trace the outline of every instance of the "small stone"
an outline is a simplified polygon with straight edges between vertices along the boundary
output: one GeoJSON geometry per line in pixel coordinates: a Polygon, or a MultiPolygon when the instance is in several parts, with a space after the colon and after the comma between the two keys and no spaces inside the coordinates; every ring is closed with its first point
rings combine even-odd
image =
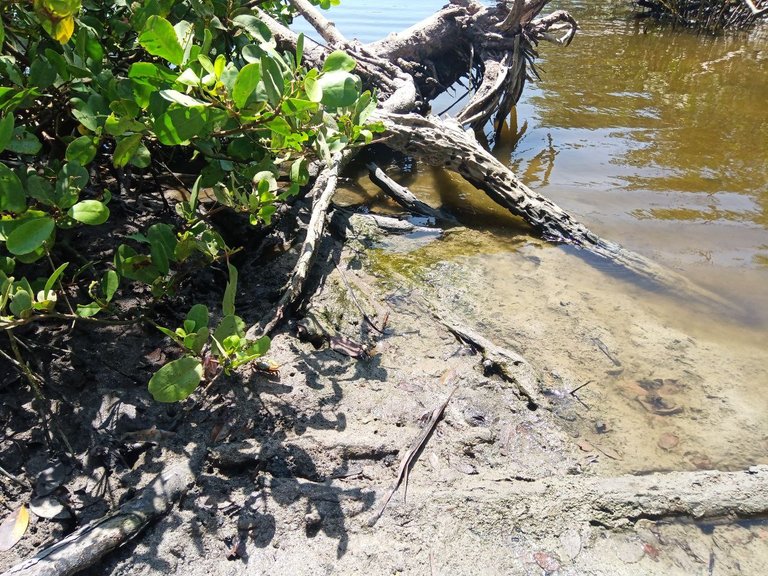
{"type": "Polygon", "coordinates": [[[662,434],[658,441],[658,446],[664,450],[668,451],[672,450],[678,446],[679,442],[679,437],[672,433],[668,432],[663,434],[662,434]]]}
{"type": "Polygon", "coordinates": [[[607,424],[603,421],[599,420],[595,422],[595,429],[597,433],[602,434],[606,433],[608,430],[607,424]]]}
{"type": "Polygon", "coordinates": [[[305,522],[308,527],[315,527],[322,523],[322,518],[320,514],[317,510],[313,510],[313,511],[305,515],[305,522]]]}
{"type": "Polygon", "coordinates": [[[534,553],[534,558],[539,567],[547,573],[552,573],[558,571],[560,568],[560,563],[558,559],[552,555],[546,552],[541,551],[534,553]]]}

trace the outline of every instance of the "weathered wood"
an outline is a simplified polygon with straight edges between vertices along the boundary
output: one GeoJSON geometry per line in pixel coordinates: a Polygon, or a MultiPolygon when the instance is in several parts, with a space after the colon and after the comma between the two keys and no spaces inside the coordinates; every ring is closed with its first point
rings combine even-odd
{"type": "Polygon", "coordinates": [[[399,184],[392,179],[380,168],[375,163],[371,162],[366,165],[369,171],[369,177],[374,183],[399,204],[412,213],[445,221],[455,222],[455,218],[449,214],[447,214],[440,210],[436,209],[421,201],[407,188],[399,184]]]}
{"type": "Polygon", "coordinates": [[[161,474],[135,498],[122,506],[115,512],[103,518],[87,524],[55,544],[41,551],[31,558],[9,569],[0,576],[69,576],[97,563],[107,554],[134,537],[150,523],[167,513],[175,502],[194,484],[196,475],[192,458],[171,466],[161,474]]]}
{"type": "Polygon", "coordinates": [[[387,146],[416,157],[434,166],[440,166],[458,173],[468,182],[484,192],[498,204],[523,219],[546,239],[553,242],[573,245],[614,263],[646,280],[677,294],[696,297],[703,301],[725,305],[721,298],[695,285],[682,276],[640,255],[623,248],[617,243],[601,238],[553,202],[525,186],[514,173],[480,145],[471,134],[462,129],[455,121],[416,115],[397,115],[380,112],[376,115],[387,127],[387,146]]]}
{"type": "Polygon", "coordinates": [[[330,164],[323,169],[314,184],[313,189],[315,197],[312,212],[305,239],[300,250],[299,257],[291,276],[284,290],[273,316],[262,325],[257,324],[248,329],[247,335],[250,339],[273,332],[283,319],[286,313],[301,295],[324,232],[331,200],[337,188],[339,171],[343,163],[343,158],[338,154],[330,164]]]}
{"type": "Polygon", "coordinates": [[[500,347],[483,336],[466,327],[445,319],[444,315],[436,315],[439,321],[460,340],[478,351],[482,355],[485,367],[489,370],[497,373],[505,380],[513,384],[516,388],[518,395],[528,402],[531,408],[537,408],[541,402],[540,384],[541,379],[534,369],[523,356],[512,350],[500,347]]]}
{"type": "Polygon", "coordinates": [[[484,515],[492,514],[502,516],[496,519],[505,524],[527,525],[528,519],[535,518],[538,526],[547,526],[546,518],[573,518],[575,522],[587,521],[610,528],[632,524],[641,519],[655,520],[685,518],[697,520],[714,519],[755,518],[768,514],[768,466],[756,466],[747,470],[734,472],[706,471],[657,473],[648,475],[626,475],[615,477],[593,477],[584,475],[546,478],[532,481],[520,481],[504,478],[478,480],[472,491],[474,495],[459,504],[450,491],[443,492],[430,489],[428,497],[431,503],[448,501],[454,507],[477,507],[482,509],[484,515]]]}
{"type": "MultiPolygon", "coordinates": [[[[294,4],[311,23],[336,44],[343,44],[358,61],[358,71],[370,85],[379,87],[384,98],[374,118],[383,122],[387,129],[384,141],[389,146],[431,164],[452,170],[514,214],[522,218],[547,240],[568,244],[588,251],[673,292],[724,305],[722,300],[698,287],[679,275],[594,233],[554,203],[529,189],[505,166],[463,129],[461,123],[476,128],[484,126],[495,112],[502,119],[520,97],[527,73],[532,71],[533,47],[539,39],[550,39],[567,45],[578,25],[566,12],[558,11],[543,17],[537,17],[549,0],[517,0],[488,7],[471,0],[459,0],[404,32],[364,46],[323,30],[324,20],[307,1],[297,0],[294,4]],[[482,81],[474,96],[454,121],[403,113],[420,109],[425,101],[445,91],[448,86],[471,71],[481,72],[482,81]],[[549,30],[566,30],[564,35],[556,37],[549,30]]],[[[266,20],[276,37],[286,43],[295,42],[295,36],[275,22],[266,20]]],[[[291,290],[290,301],[298,296],[291,290]]]]}

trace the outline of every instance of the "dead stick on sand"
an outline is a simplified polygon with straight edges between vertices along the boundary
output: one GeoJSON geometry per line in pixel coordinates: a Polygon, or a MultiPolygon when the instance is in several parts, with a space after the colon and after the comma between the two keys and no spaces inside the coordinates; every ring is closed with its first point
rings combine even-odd
{"type": "Polygon", "coordinates": [[[395,483],[384,500],[379,510],[368,523],[369,528],[374,526],[385,510],[393,496],[403,482],[405,482],[404,501],[407,493],[409,473],[426,444],[445,410],[448,403],[458,387],[458,383],[453,384],[458,380],[455,370],[450,369],[440,378],[443,383],[449,385],[454,384],[449,394],[439,406],[433,410],[427,423],[411,445],[410,449],[406,453],[400,465],[395,483]]]}

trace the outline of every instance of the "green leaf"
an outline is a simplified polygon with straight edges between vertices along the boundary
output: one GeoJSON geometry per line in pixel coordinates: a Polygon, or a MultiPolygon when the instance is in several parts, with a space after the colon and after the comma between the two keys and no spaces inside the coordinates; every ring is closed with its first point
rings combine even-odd
{"type": "Polygon", "coordinates": [[[253,342],[248,345],[244,352],[249,356],[254,357],[262,356],[268,352],[271,345],[271,341],[269,337],[265,335],[259,339],[253,342]]]}
{"type": "Polygon", "coordinates": [[[20,290],[12,296],[9,306],[9,309],[12,314],[18,318],[25,318],[29,316],[33,307],[33,300],[31,295],[25,290],[20,290]]]}
{"type": "MultiPolygon", "coordinates": [[[[308,110],[313,111],[319,107],[315,101],[291,98],[288,98],[282,103],[281,108],[282,112],[287,115],[294,116],[299,114],[308,110]]],[[[320,93],[320,100],[322,97],[322,93],[320,93]]]]}
{"type": "Polygon", "coordinates": [[[201,84],[201,79],[195,71],[191,68],[187,68],[177,79],[177,83],[178,82],[187,86],[199,87],[201,84]]]}
{"type": "Polygon", "coordinates": [[[174,27],[177,39],[183,51],[182,62],[184,64],[188,62],[194,39],[194,26],[189,22],[181,19],[174,27]]]}
{"type": "Polygon", "coordinates": [[[282,97],[284,90],[284,82],[280,68],[273,58],[264,55],[261,59],[261,66],[264,84],[268,101],[273,107],[277,105],[282,97]]]}
{"type": "Polygon", "coordinates": [[[253,93],[261,78],[261,67],[260,63],[250,63],[243,67],[240,71],[235,81],[232,96],[235,105],[239,108],[243,108],[251,94],[253,93]]]}
{"type": "Polygon", "coordinates": [[[303,33],[300,33],[297,39],[295,55],[296,59],[296,65],[297,67],[301,66],[301,62],[303,58],[304,47],[304,43],[305,37],[303,33]]]}
{"type": "Polygon", "coordinates": [[[186,320],[191,320],[194,324],[194,330],[198,330],[204,327],[207,327],[209,322],[209,312],[207,307],[202,304],[195,304],[190,309],[186,316],[186,320]]]}
{"type": "Polygon", "coordinates": [[[61,275],[68,266],[70,262],[65,262],[57,268],[51,275],[46,282],[44,288],[44,292],[47,293],[52,290],[56,282],[61,275]]]}
{"type": "Polygon", "coordinates": [[[80,192],[89,180],[89,175],[86,169],[82,167],[79,163],[73,161],[66,164],[62,168],[58,173],[54,198],[55,204],[61,209],[68,209],[77,203],[80,192]]]}
{"type": "Polygon", "coordinates": [[[227,315],[229,316],[224,316],[216,329],[213,336],[218,342],[223,342],[227,337],[235,335],[242,337],[245,335],[245,323],[240,317],[233,315],[227,315]]]}
{"type": "Polygon", "coordinates": [[[88,136],[81,136],[72,141],[67,147],[65,155],[67,161],[74,161],[83,166],[87,165],[95,158],[97,151],[97,144],[98,140],[88,136]]]}
{"type": "MultiPolygon", "coordinates": [[[[183,337],[181,344],[186,348],[195,354],[199,355],[204,347],[208,343],[209,335],[209,329],[206,327],[202,327],[198,331],[189,333],[183,337]]],[[[188,321],[185,324],[192,322],[188,321]]]]}
{"type": "Polygon", "coordinates": [[[269,122],[266,126],[273,132],[285,136],[291,136],[293,132],[291,125],[281,116],[277,116],[269,122]]]}
{"type": "Polygon", "coordinates": [[[206,120],[202,113],[201,108],[172,107],[167,112],[161,115],[155,120],[154,127],[155,134],[160,142],[165,145],[177,145],[187,143],[194,137],[205,137],[208,131],[206,129],[206,120]]]}
{"type": "Polygon", "coordinates": [[[149,54],[160,57],[177,66],[181,65],[184,57],[184,50],[179,42],[174,28],[169,21],[160,16],[153,15],[148,18],[143,31],[138,38],[140,44],[149,54]]]}
{"type": "Polygon", "coordinates": [[[51,291],[39,291],[36,297],[36,301],[33,305],[33,309],[38,311],[49,312],[54,311],[57,300],[57,296],[55,292],[51,291]]]}
{"type": "Polygon", "coordinates": [[[150,242],[150,250],[153,262],[163,276],[169,273],[169,262],[175,260],[175,249],[178,242],[172,228],[168,224],[160,223],[152,226],[148,229],[147,236],[150,242]]]}
{"type": "Polygon", "coordinates": [[[235,17],[232,21],[235,25],[245,30],[253,39],[262,43],[269,43],[272,39],[269,29],[260,19],[252,15],[244,14],[235,17]]]}
{"type": "Polygon", "coordinates": [[[217,80],[221,79],[223,73],[226,65],[226,59],[223,54],[219,54],[213,63],[214,67],[214,75],[217,80]]]}
{"type": "Polygon", "coordinates": [[[118,168],[126,166],[131,160],[137,151],[142,139],[142,134],[136,133],[119,140],[115,148],[113,155],[113,165],[118,168]]]}
{"type": "Polygon", "coordinates": [[[202,379],[203,373],[203,368],[199,359],[188,357],[184,357],[166,364],[153,375],[148,385],[148,390],[156,401],[169,403],[184,400],[196,389],[202,379]]]}
{"type": "Polygon", "coordinates": [[[310,101],[317,103],[322,102],[323,93],[322,88],[315,77],[306,77],[304,81],[304,88],[310,101]]]}
{"type": "Polygon", "coordinates": [[[90,131],[97,132],[106,118],[111,112],[105,98],[99,94],[91,94],[86,101],[80,98],[71,98],[70,103],[73,116],[90,131]]]}
{"type": "Polygon", "coordinates": [[[30,174],[27,179],[27,191],[29,196],[42,203],[51,206],[55,204],[53,187],[49,181],[45,178],[36,174],[30,174]]]}
{"type": "Polygon", "coordinates": [[[136,255],[124,258],[120,254],[120,264],[119,273],[126,278],[143,282],[147,284],[151,284],[160,276],[160,272],[157,267],[153,264],[152,260],[148,255],[136,255]]]}
{"type": "Polygon", "coordinates": [[[290,173],[291,181],[300,185],[301,186],[306,185],[309,181],[308,163],[305,158],[298,159],[292,164],[290,173]]]}
{"type": "Polygon", "coordinates": [[[225,289],[222,305],[222,313],[226,316],[234,315],[235,309],[235,301],[238,277],[238,271],[234,266],[228,263],[229,279],[225,289]]]}
{"type": "Polygon", "coordinates": [[[13,132],[13,137],[6,147],[6,150],[19,154],[28,155],[35,155],[41,150],[42,145],[39,139],[32,133],[22,126],[17,126],[13,132]]]}
{"type": "Polygon", "coordinates": [[[95,200],[85,200],[77,203],[70,208],[67,213],[70,217],[79,222],[90,225],[100,225],[107,221],[110,213],[108,208],[102,202],[95,200]]]}
{"type": "Polygon", "coordinates": [[[0,162],[0,211],[5,212],[5,211],[19,213],[26,210],[26,196],[20,180],[16,174],[9,168],[4,163],[0,162]]]}
{"type": "Polygon", "coordinates": [[[101,282],[101,287],[107,302],[111,301],[119,285],[119,276],[114,270],[107,270],[104,275],[101,282]]]}
{"type": "Polygon", "coordinates": [[[338,70],[325,73],[319,78],[318,82],[323,92],[322,103],[330,108],[337,108],[347,106],[354,104],[360,94],[362,85],[359,77],[342,70],[338,70]]]}
{"type": "Polygon", "coordinates": [[[99,304],[95,302],[90,303],[85,305],[78,304],[75,312],[78,317],[88,318],[94,316],[100,312],[102,308],[99,304]]]}
{"type": "Polygon", "coordinates": [[[336,50],[329,55],[323,65],[323,72],[328,72],[340,70],[341,71],[350,72],[355,68],[356,64],[355,60],[344,52],[339,50],[336,50]]]}
{"type": "MultiPolygon", "coordinates": [[[[0,272],[8,276],[12,274],[15,268],[16,262],[14,258],[7,256],[0,256],[0,272]]],[[[2,310],[2,305],[0,305],[0,310],[2,310]]],[[[0,285],[2,285],[2,281],[0,281],[0,285]]],[[[0,276],[0,280],[3,278],[0,276]]]]}
{"type": "Polygon", "coordinates": [[[145,129],[145,125],[129,117],[118,116],[113,113],[106,118],[104,128],[107,134],[114,136],[120,136],[129,131],[134,132],[141,132],[145,129]]]}
{"type": "Polygon", "coordinates": [[[32,62],[30,66],[29,80],[29,84],[42,90],[47,88],[54,83],[57,77],[57,70],[47,59],[41,56],[37,56],[32,62]]]}
{"type": "Polygon", "coordinates": [[[209,105],[207,102],[197,99],[176,90],[167,89],[159,91],[160,96],[167,100],[181,105],[186,107],[205,106],[209,105]]]}
{"type": "Polygon", "coordinates": [[[14,126],[14,117],[12,113],[8,113],[0,119],[0,152],[2,152],[9,144],[13,136],[14,126]]]}
{"type": "Polygon", "coordinates": [[[55,227],[55,223],[53,219],[49,217],[37,218],[26,221],[14,229],[9,235],[6,243],[6,247],[11,254],[20,255],[31,253],[41,247],[51,236],[55,227]]]}
{"type": "Polygon", "coordinates": [[[140,143],[138,148],[131,159],[130,164],[139,168],[148,168],[151,164],[151,155],[149,149],[142,143],[140,143]]]}

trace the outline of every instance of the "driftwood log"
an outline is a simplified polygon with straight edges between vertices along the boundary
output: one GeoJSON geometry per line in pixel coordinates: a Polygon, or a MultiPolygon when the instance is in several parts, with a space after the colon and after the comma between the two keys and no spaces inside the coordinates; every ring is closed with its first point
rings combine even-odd
{"type": "Polygon", "coordinates": [[[167,513],[173,505],[195,482],[195,466],[192,460],[183,460],[164,471],[134,499],[121,506],[117,511],[82,527],[55,544],[39,552],[34,556],[4,572],[1,576],[69,576],[97,563],[108,553],[124,544],[138,534],[150,523],[167,513]]]}
{"type": "MultiPolygon", "coordinates": [[[[289,0],[327,44],[307,46],[304,53],[307,64],[319,67],[330,52],[340,48],[355,57],[357,70],[367,88],[376,89],[381,101],[373,117],[385,125],[386,131],[381,141],[391,148],[433,165],[451,169],[513,214],[520,217],[547,240],[580,248],[677,294],[723,304],[717,298],[692,284],[679,275],[594,233],[553,202],[525,186],[507,166],[495,158],[476,138],[490,123],[499,128],[517,102],[527,79],[535,75],[536,46],[543,40],[567,46],[577,30],[577,22],[566,12],[559,10],[544,16],[539,15],[550,0],[508,0],[489,7],[472,0],[455,0],[430,17],[404,31],[369,44],[347,39],[308,0],[289,0]],[[427,115],[431,99],[468,79],[473,96],[452,120],[427,115]]],[[[339,173],[339,166],[326,166],[320,171],[323,193],[316,203],[310,233],[301,249],[301,259],[274,318],[264,320],[248,334],[273,331],[288,309],[301,295],[318,240],[324,229],[325,214],[337,180],[327,175],[339,173]]],[[[294,50],[299,36],[255,7],[282,49],[294,50]]]]}
{"type": "Polygon", "coordinates": [[[768,513],[768,466],[756,466],[747,470],[734,472],[714,471],[676,472],[610,477],[571,476],[528,481],[501,478],[494,481],[482,480],[477,483],[472,497],[459,504],[449,491],[430,491],[429,500],[436,503],[449,502],[453,506],[482,508],[486,514],[491,509],[504,516],[503,523],[524,524],[534,516],[540,525],[546,526],[546,518],[571,518],[610,528],[630,525],[642,519],[655,520],[669,519],[726,520],[761,517],[768,513]],[[506,484],[502,490],[498,483],[506,484]]]}

